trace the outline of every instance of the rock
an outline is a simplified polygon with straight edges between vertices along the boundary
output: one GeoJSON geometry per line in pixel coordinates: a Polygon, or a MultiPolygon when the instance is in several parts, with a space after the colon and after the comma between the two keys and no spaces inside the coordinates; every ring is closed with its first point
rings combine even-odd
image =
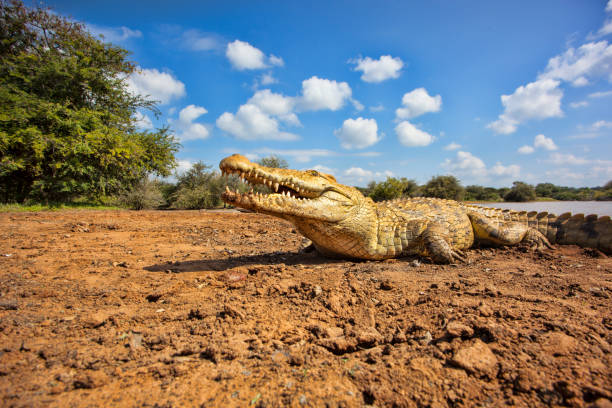
{"type": "Polygon", "coordinates": [[[609,399],[603,398],[599,398],[589,405],[587,406],[590,408],[612,408],[612,403],[609,399]]]}
{"type": "Polygon", "coordinates": [[[474,335],[474,330],[469,326],[457,321],[452,321],[448,323],[446,330],[449,337],[470,337],[474,335]]]}
{"type": "Polygon", "coordinates": [[[351,338],[349,341],[345,336],[342,336],[329,339],[322,339],[318,344],[326,348],[330,351],[336,354],[342,354],[356,350],[356,342],[354,338],[351,338]]]}
{"type": "Polygon", "coordinates": [[[84,327],[89,328],[96,328],[101,326],[104,325],[109,316],[107,313],[101,312],[96,312],[84,318],[83,323],[82,323],[84,327]]]}
{"type": "Polygon", "coordinates": [[[433,339],[433,338],[430,332],[428,331],[421,337],[420,337],[417,339],[420,344],[424,345],[428,345],[433,339]]]}
{"type": "Polygon", "coordinates": [[[91,389],[99,387],[106,384],[109,380],[107,375],[101,370],[94,371],[90,371],[84,374],[78,375],[74,380],[73,384],[74,388],[78,388],[91,389]]]}
{"type": "Polygon", "coordinates": [[[455,365],[464,369],[470,373],[481,376],[485,376],[489,378],[494,378],[497,372],[498,361],[496,357],[487,345],[479,339],[476,339],[468,344],[460,348],[454,355],[451,361],[455,365]]]}
{"type": "Polygon", "coordinates": [[[136,332],[134,332],[132,330],[129,343],[130,347],[130,348],[135,349],[142,347],[143,334],[136,332]]]}
{"type": "Polygon", "coordinates": [[[532,390],[536,390],[543,389],[545,385],[541,377],[542,377],[538,371],[531,369],[521,369],[518,374],[514,382],[514,387],[517,392],[529,393],[532,390]]]}
{"type": "Polygon", "coordinates": [[[489,306],[488,305],[483,303],[478,308],[478,310],[481,316],[485,317],[489,317],[493,315],[493,309],[489,306]]]}
{"type": "Polygon", "coordinates": [[[15,300],[11,299],[9,300],[5,299],[1,299],[0,302],[0,310],[17,310],[18,308],[18,302],[15,300]]]}
{"type": "Polygon", "coordinates": [[[322,294],[323,290],[322,290],[321,286],[317,285],[313,287],[312,293],[312,297],[316,297],[322,294]]]}
{"type": "Polygon", "coordinates": [[[381,282],[379,287],[380,287],[381,290],[390,290],[394,289],[394,286],[392,282],[388,280],[385,280],[381,282]]]}
{"type": "Polygon", "coordinates": [[[371,347],[378,343],[382,341],[383,337],[375,328],[371,327],[357,332],[356,335],[358,345],[362,347],[371,347]]]}
{"type": "Polygon", "coordinates": [[[570,354],[575,350],[579,342],[574,338],[563,333],[559,332],[551,332],[543,336],[542,343],[542,349],[547,352],[555,356],[562,356],[570,354]]]}
{"type": "Polygon", "coordinates": [[[329,338],[333,338],[337,337],[342,336],[344,335],[344,331],[343,329],[339,327],[334,326],[332,327],[328,327],[323,330],[324,335],[329,338]]]}

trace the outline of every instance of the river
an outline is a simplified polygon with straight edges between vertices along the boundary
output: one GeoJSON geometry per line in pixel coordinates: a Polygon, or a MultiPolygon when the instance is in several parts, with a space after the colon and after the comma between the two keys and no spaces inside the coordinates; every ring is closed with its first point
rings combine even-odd
{"type": "Polygon", "coordinates": [[[538,201],[536,202],[506,202],[478,203],[477,205],[522,211],[536,211],[541,212],[546,211],[553,214],[559,215],[568,212],[575,214],[582,213],[586,215],[595,214],[602,216],[606,215],[612,217],[612,201],[538,201]]]}

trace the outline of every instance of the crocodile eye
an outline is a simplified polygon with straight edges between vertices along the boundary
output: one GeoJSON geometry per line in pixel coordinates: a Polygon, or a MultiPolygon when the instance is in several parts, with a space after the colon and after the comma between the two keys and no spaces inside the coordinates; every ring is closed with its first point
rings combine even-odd
{"type": "Polygon", "coordinates": [[[314,176],[320,176],[319,172],[315,170],[307,170],[306,172],[314,176]]]}

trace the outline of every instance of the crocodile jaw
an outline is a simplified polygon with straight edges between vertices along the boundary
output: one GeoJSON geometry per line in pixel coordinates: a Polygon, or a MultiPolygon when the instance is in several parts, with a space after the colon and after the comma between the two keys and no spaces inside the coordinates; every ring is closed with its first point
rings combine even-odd
{"type": "Polygon", "coordinates": [[[284,169],[268,168],[249,161],[246,157],[239,155],[234,155],[221,160],[220,167],[222,174],[236,174],[251,185],[266,185],[274,192],[270,194],[233,192],[226,187],[226,191],[222,194],[222,198],[226,203],[239,207],[287,219],[304,218],[335,222],[345,219],[355,207],[359,200],[359,196],[363,197],[357,190],[337,183],[333,177],[313,170],[303,171],[284,169]]]}

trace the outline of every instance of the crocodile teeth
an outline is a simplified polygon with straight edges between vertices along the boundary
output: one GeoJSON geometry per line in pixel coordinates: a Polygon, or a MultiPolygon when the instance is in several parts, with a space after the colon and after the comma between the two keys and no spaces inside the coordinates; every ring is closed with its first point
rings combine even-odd
{"type": "Polygon", "coordinates": [[[229,193],[231,193],[231,191],[227,185],[225,187],[225,191],[229,193]]]}
{"type": "Polygon", "coordinates": [[[278,192],[279,184],[280,183],[275,182],[274,185],[274,191],[277,192],[278,192]]]}

